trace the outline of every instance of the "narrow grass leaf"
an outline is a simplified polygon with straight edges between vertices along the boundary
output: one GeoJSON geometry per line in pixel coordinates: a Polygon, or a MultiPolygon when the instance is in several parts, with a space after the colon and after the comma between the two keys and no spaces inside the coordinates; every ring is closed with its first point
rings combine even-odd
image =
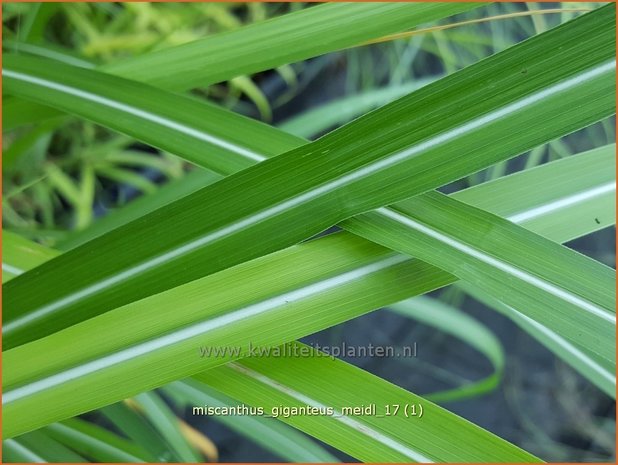
{"type": "Polygon", "coordinates": [[[147,417],[165,441],[180,459],[181,462],[186,462],[190,463],[203,461],[203,457],[197,452],[182,433],[179,424],[179,420],[161,398],[155,392],[144,392],[135,397],[134,401],[142,408],[143,415],[147,417]]]}
{"type": "Polygon", "coordinates": [[[575,369],[609,396],[615,399],[616,393],[616,383],[615,368],[605,363],[585,348],[579,347],[550,329],[511,307],[469,284],[460,282],[456,285],[476,299],[488,306],[499,311],[509,318],[525,331],[536,339],[564,361],[575,369]]]}
{"type": "Polygon", "coordinates": [[[3,461],[6,463],[46,463],[46,460],[22,444],[18,440],[12,439],[7,439],[2,442],[2,451],[3,461]]]}
{"type": "MultiPolygon", "coordinates": [[[[51,437],[42,430],[37,430],[23,435],[16,439],[19,444],[47,462],[54,463],[82,463],[87,462],[86,458],[76,453],[71,449],[51,437]]],[[[6,457],[4,463],[8,463],[6,457]]]]}
{"type": "Polygon", "coordinates": [[[100,413],[135,444],[147,452],[150,456],[159,460],[173,461],[179,459],[169,447],[155,429],[151,423],[147,421],[145,417],[133,409],[125,402],[117,402],[100,409],[100,413]]]}
{"type": "MultiPolygon", "coordinates": [[[[216,415],[211,418],[221,423],[281,458],[290,462],[303,463],[337,463],[338,459],[316,443],[289,426],[274,419],[248,415],[216,415]]],[[[231,407],[238,406],[238,402],[230,397],[196,380],[189,379],[182,381],[176,381],[165,386],[161,389],[181,406],[190,407],[201,407],[207,405],[211,407],[231,407]]]]}
{"type": "MultiPolygon", "coordinates": [[[[204,86],[245,74],[255,73],[356,45],[370,39],[411,28],[476,8],[483,3],[387,3],[335,4],[320,5],[251,25],[232,31],[207,37],[200,40],[108,64],[101,70],[172,90],[185,90],[198,86],[204,86]],[[173,68],[174,73],[167,72],[173,68]]],[[[58,111],[29,102],[16,100],[3,109],[4,129],[58,115],[58,111]]]]}
{"type": "Polygon", "coordinates": [[[97,462],[120,463],[138,463],[155,461],[156,459],[146,453],[133,443],[101,427],[80,419],[72,418],[60,423],[53,424],[45,427],[44,431],[55,439],[97,462]]]}
{"type": "Polygon", "coordinates": [[[28,270],[34,268],[47,261],[59,255],[60,253],[23,238],[23,237],[9,231],[3,231],[2,240],[2,253],[3,257],[2,276],[3,282],[11,278],[22,274],[28,270]]]}
{"type": "Polygon", "coordinates": [[[264,406],[269,414],[275,406],[282,414],[279,419],[307,432],[364,462],[511,462],[537,462],[539,459],[438,406],[351,365],[316,354],[312,348],[295,343],[299,354],[303,349],[314,354],[304,357],[253,357],[199,374],[195,378],[253,406],[264,406]],[[299,415],[286,417],[284,408],[308,407],[319,409],[334,408],[331,415],[299,415]],[[353,414],[345,408],[361,407],[361,414],[353,414]],[[362,390],[349,388],[351,386],[363,386],[362,390]]]}
{"type": "Polygon", "coordinates": [[[63,326],[213,272],[296,243],[349,216],[426,191],[601,118],[614,112],[614,5],[610,5],[536,37],[426,87],[344,127],[315,142],[249,168],[100,237],[38,268],[36,275],[27,273],[8,283],[5,292],[6,321],[4,343],[7,348],[51,332],[63,326]],[[524,55],[528,63],[525,76],[519,71],[524,55]],[[47,322],[34,332],[30,326],[34,322],[47,322]],[[533,128],[522,133],[513,130],[523,126],[533,128]],[[29,293],[33,285],[46,292],[29,293]],[[486,79],[496,84],[487,90],[486,79]],[[566,111],[576,105],[578,112],[566,111]]]}
{"type": "MultiPolygon", "coordinates": [[[[200,346],[245,346],[248,341],[264,345],[280,344],[378,308],[456,282],[455,276],[419,261],[407,258],[348,233],[340,233],[303,244],[201,279],[73,326],[51,336],[5,352],[4,401],[5,436],[10,437],[76,414],[99,407],[233,359],[242,357],[243,353],[229,353],[221,357],[202,357],[200,346]],[[62,349],[68,344],[82,349],[73,353],[62,349]],[[142,369],[145,364],[158,366],[156,371],[142,369]],[[115,382],[119,376],[130,381],[121,385],[115,382]],[[56,401],[60,398],[71,398],[71,403],[56,401]],[[229,285],[234,286],[234,294],[229,293],[229,285]]],[[[573,197],[581,200],[580,189],[594,185],[595,171],[603,184],[608,173],[604,166],[591,160],[608,154],[594,152],[559,161],[469,189],[466,200],[499,213],[501,205],[520,212],[533,211],[542,205],[551,205],[553,200],[544,195],[540,204],[529,193],[532,185],[526,181],[531,173],[542,172],[540,189],[558,193],[560,203],[565,199],[565,185],[574,188],[573,197]],[[508,183],[510,199],[505,201],[501,183],[508,183]]],[[[549,208],[539,217],[529,219],[527,227],[546,224],[542,217],[555,216],[556,237],[569,236],[567,225],[582,220],[569,214],[572,207],[577,211],[577,202],[567,202],[565,208],[555,209],[549,208]]],[[[584,222],[594,231],[596,222],[584,222]]]]}
{"type": "Polygon", "coordinates": [[[435,327],[442,332],[459,339],[485,356],[491,364],[492,368],[491,374],[481,380],[470,382],[452,389],[424,395],[425,398],[434,402],[447,402],[480,395],[494,389],[500,382],[505,364],[503,348],[500,342],[492,332],[480,322],[457,309],[435,299],[421,296],[388,306],[389,309],[404,316],[417,320],[429,326],[435,327]]]}
{"type": "Polygon", "coordinates": [[[390,248],[416,257],[453,274],[462,280],[475,285],[534,320],[553,329],[562,336],[580,345],[587,345],[593,351],[615,365],[615,272],[608,267],[540,236],[497,216],[438,193],[434,192],[402,203],[394,209],[380,211],[381,215],[370,213],[346,220],[345,226],[349,231],[390,248]]]}

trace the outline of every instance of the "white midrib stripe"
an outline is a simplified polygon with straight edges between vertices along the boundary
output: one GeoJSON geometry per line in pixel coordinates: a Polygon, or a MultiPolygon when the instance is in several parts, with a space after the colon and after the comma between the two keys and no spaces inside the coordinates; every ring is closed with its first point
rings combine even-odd
{"type": "MultiPolygon", "coordinates": [[[[83,298],[101,291],[153,267],[177,258],[194,250],[280,213],[379,171],[387,168],[432,147],[445,143],[465,133],[483,126],[516,111],[520,111],[537,102],[615,69],[616,63],[615,59],[593,69],[568,79],[460,126],[433,137],[416,145],[353,171],[339,178],[310,190],[288,200],[249,216],[222,228],[209,233],[184,245],[135,266],[41,307],[34,309],[25,316],[7,323],[3,328],[5,334],[58,309],[76,302],[83,298]]],[[[16,72],[4,70],[6,76],[16,72]]],[[[62,84],[52,83],[59,86],[62,84]]]]}
{"type": "Polygon", "coordinates": [[[3,68],[2,74],[4,76],[27,82],[43,87],[74,96],[105,106],[116,109],[179,132],[202,141],[207,142],[227,150],[234,152],[255,162],[260,162],[266,159],[267,157],[194,128],[162,116],[103,96],[69,86],[56,82],[3,68]]]}
{"type": "Polygon", "coordinates": [[[19,275],[24,273],[25,271],[19,268],[4,262],[2,264],[2,270],[15,275],[19,275]]]}
{"type": "Polygon", "coordinates": [[[571,195],[565,197],[531,209],[513,215],[508,218],[511,222],[522,223],[531,220],[540,216],[575,205],[616,190],[616,181],[612,181],[605,184],[571,195]]]}
{"type": "Polygon", "coordinates": [[[616,323],[616,316],[609,313],[602,308],[553,284],[516,267],[506,262],[500,260],[451,236],[447,235],[409,217],[385,208],[381,208],[377,210],[383,215],[399,223],[416,230],[428,236],[433,238],[450,247],[523,281],[579,308],[615,325],[616,323]]]}
{"type": "MultiPolygon", "coordinates": [[[[335,414],[331,418],[342,423],[356,431],[370,438],[379,442],[392,449],[417,462],[426,463],[433,463],[435,462],[421,453],[408,447],[388,436],[353,418],[344,415],[339,411],[335,409],[335,414]]],[[[297,391],[290,387],[280,383],[237,362],[227,363],[228,367],[244,375],[254,379],[260,382],[307,405],[323,409],[330,407],[297,391]]]]}
{"type": "Polygon", "coordinates": [[[599,375],[614,385],[616,384],[616,378],[599,364],[567,340],[543,325],[512,307],[505,304],[503,304],[512,312],[514,317],[523,320],[543,334],[547,338],[552,340],[558,345],[571,354],[576,359],[578,359],[588,366],[599,375]]]}
{"type": "Polygon", "coordinates": [[[2,402],[5,404],[67,382],[153,352],[234,323],[295,302],[301,301],[315,295],[353,281],[411,259],[412,258],[398,254],[341,274],[300,288],[222,315],[214,318],[202,321],[164,335],[145,341],[64,371],[3,393],[2,402]]]}

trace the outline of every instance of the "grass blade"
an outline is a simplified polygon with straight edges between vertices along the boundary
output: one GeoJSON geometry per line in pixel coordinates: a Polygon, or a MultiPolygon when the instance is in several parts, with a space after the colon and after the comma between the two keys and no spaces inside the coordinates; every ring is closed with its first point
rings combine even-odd
{"type": "Polygon", "coordinates": [[[479,395],[492,390],[498,385],[501,379],[505,363],[502,345],[492,332],[484,325],[475,319],[456,309],[435,299],[421,296],[397,303],[388,307],[392,311],[434,327],[461,340],[483,354],[491,363],[493,370],[490,375],[478,381],[472,382],[456,388],[429,394],[423,397],[434,402],[447,402],[479,395]]]}
{"type": "Polygon", "coordinates": [[[9,439],[2,442],[2,454],[5,463],[46,463],[46,460],[23,445],[18,441],[13,439],[9,439]]]}
{"type": "MultiPolygon", "coordinates": [[[[19,444],[46,462],[55,463],[83,463],[87,461],[85,458],[79,455],[61,443],[52,438],[43,431],[39,430],[23,435],[16,439],[19,444]]],[[[5,463],[15,460],[8,460],[4,456],[5,463]]]]}
{"type": "Polygon", "coordinates": [[[133,444],[103,428],[79,419],[73,418],[60,423],[50,425],[45,428],[46,433],[60,442],[72,448],[78,452],[99,462],[121,463],[126,462],[133,463],[150,462],[152,458],[133,444]]]}
{"type": "Polygon", "coordinates": [[[187,440],[180,430],[177,418],[160,397],[154,393],[150,392],[145,392],[136,396],[135,400],[142,409],[143,413],[150,421],[175,453],[179,458],[181,462],[195,463],[204,460],[191,445],[187,440]]]}
{"type": "Polygon", "coordinates": [[[347,230],[385,246],[416,257],[453,274],[464,281],[472,283],[541,324],[552,328],[560,335],[580,345],[587,345],[593,351],[615,365],[615,272],[608,267],[529,231],[506,220],[433,191],[423,197],[409,200],[379,216],[373,212],[345,221],[347,230]]]}
{"type": "MultiPolygon", "coordinates": [[[[236,76],[262,71],[359,44],[389,33],[401,31],[478,7],[483,3],[390,3],[336,4],[320,5],[222,34],[208,37],[200,40],[106,65],[103,71],[174,90],[183,90],[227,80],[236,76]],[[173,67],[174,73],[166,72],[173,67]]],[[[50,108],[15,99],[13,103],[3,109],[4,129],[28,122],[33,122],[59,114],[50,108]]]]}
{"type": "MultiPolygon", "coordinates": [[[[9,437],[66,417],[110,403],[203,369],[206,365],[196,352],[199,343],[242,345],[251,334],[258,334],[264,340],[250,339],[256,344],[278,344],[372,310],[454,282],[455,277],[432,266],[410,259],[397,263],[389,263],[398,256],[347,232],[309,242],[132,304],[130,313],[119,309],[30,344],[5,352],[4,401],[5,435],[9,437]],[[186,340],[172,352],[157,349],[143,354],[149,363],[157,363],[158,372],[136,369],[134,363],[141,364],[139,359],[115,364],[90,372],[86,361],[104,360],[107,352],[120,350],[119,344],[134,349],[137,341],[148,341],[194,323],[211,324],[205,311],[227,318],[244,315],[232,310],[260,301],[265,303],[264,310],[244,322],[252,328],[244,330],[244,325],[226,325],[219,331],[197,332],[193,342],[186,340]],[[297,301],[284,296],[289,290],[318,289],[325,291],[297,301]],[[133,383],[119,386],[112,381],[131,372],[131,380],[138,371],[141,377],[133,383]],[[69,379],[70,367],[86,366],[85,376],[69,379]],[[68,353],[59,349],[69,343],[83,348],[82,352],[68,353]],[[54,402],[55,396],[62,396],[69,391],[72,404],[54,402]],[[227,291],[230,283],[239,283],[232,297],[240,301],[235,306],[227,291]],[[265,334],[259,330],[263,324],[270,329],[265,334]],[[324,287],[328,283],[335,286],[328,293],[324,287]],[[144,321],[158,321],[155,328],[144,321]],[[135,319],[135,323],[127,322],[127,315],[135,319]],[[168,310],[170,304],[175,310],[173,315],[168,310]],[[109,332],[115,334],[115,338],[106,337],[109,332]],[[56,339],[63,341],[59,346],[54,343],[56,339]],[[27,414],[36,409],[37,416],[27,414]],[[267,300],[278,295],[278,300],[267,300]]],[[[595,151],[546,165],[455,194],[480,207],[500,213],[500,208],[517,212],[536,211],[542,205],[550,205],[555,200],[565,207],[561,209],[546,208],[541,216],[529,216],[528,226],[554,224],[557,239],[570,236],[568,224],[582,220],[570,214],[570,208],[585,216],[585,211],[577,208],[577,201],[565,202],[565,190],[573,189],[572,198],[582,200],[581,189],[594,189],[595,182],[605,184],[607,176],[614,176],[605,167],[614,155],[608,151],[595,151]],[[548,194],[539,196],[540,204],[535,202],[536,196],[530,195],[531,185],[527,180],[530,176],[541,180],[538,190],[548,194]],[[553,191],[559,197],[548,198],[553,191]]],[[[225,358],[206,360],[213,365],[224,363],[225,358]]],[[[593,222],[584,222],[592,231],[599,226],[593,222]]]]}
{"type": "Polygon", "coordinates": [[[168,446],[163,439],[149,422],[140,414],[129,407],[126,402],[118,402],[111,405],[108,405],[101,409],[100,413],[119,429],[128,438],[135,444],[139,446],[151,456],[152,460],[163,460],[168,461],[179,460],[172,452],[170,455],[168,446]]]}
{"type": "Polygon", "coordinates": [[[499,216],[511,218],[515,222],[555,242],[564,243],[615,224],[616,186],[616,144],[609,144],[557,161],[504,177],[483,185],[487,188],[493,185],[502,187],[492,190],[493,199],[481,200],[477,194],[483,187],[462,190],[452,196],[459,201],[477,207],[499,216]],[[567,219],[566,215],[571,215],[572,222],[567,219]],[[551,183],[547,178],[551,175],[551,183]]]}
{"type": "Polygon", "coordinates": [[[153,84],[165,88],[182,90],[223,81],[235,76],[257,72],[360,44],[366,39],[380,37],[389,31],[399,31],[479,7],[481,3],[454,4],[444,3],[419,3],[411,4],[381,3],[349,4],[326,4],[303,10],[236,30],[165,50],[150,53],[105,67],[105,71],[153,84]],[[174,66],[174,73],[165,72],[170,66],[174,66]]]}
{"type": "Polygon", "coordinates": [[[3,60],[3,79],[7,92],[47,104],[78,115],[134,137],[149,144],[180,156],[196,164],[203,164],[205,143],[209,148],[209,168],[219,173],[228,174],[241,170],[263,160],[269,155],[279,154],[297,146],[295,136],[283,135],[274,140],[269,139],[263,128],[267,126],[191,98],[164,91],[137,81],[132,81],[92,70],[84,69],[39,58],[11,55],[4,55],[3,60]],[[268,154],[262,154],[263,147],[268,147],[268,154]],[[235,153],[237,157],[229,158],[229,152],[235,153]],[[245,130],[250,132],[251,137],[246,137],[245,130]]]}
{"type": "MultiPolygon", "coordinates": [[[[280,457],[290,462],[303,463],[331,463],[340,462],[337,458],[329,453],[317,444],[288,426],[276,420],[259,416],[241,415],[222,415],[211,417],[215,420],[220,422],[280,457]]],[[[206,385],[195,380],[176,381],[161,388],[179,404],[193,407],[205,405],[216,407],[230,407],[238,405],[238,402],[206,385]]]]}
{"type": "MultiPolygon", "coordinates": [[[[614,80],[613,19],[613,4],[534,38],[424,88],[314,142],[236,174],[70,252],[39,268],[35,276],[27,273],[6,285],[5,347],[11,347],[87,317],[292,244],[326,228],[341,219],[438,186],[614,112],[614,80]],[[523,125],[534,127],[543,121],[543,131],[526,131],[513,138],[513,128],[523,125]],[[142,240],[137,245],[133,238],[143,236],[156,225],[157,241],[142,240]],[[519,66],[524,55],[528,65],[526,77],[522,80],[519,66]],[[495,91],[487,91],[485,78],[496,83],[495,91]],[[47,322],[35,331],[30,327],[32,322],[47,322]],[[28,291],[34,285],[46,291],[34,294],[28,291]],[[206,216],[210,219],[206,225],[194,219],[206,216]],[[579,112],[565,111],[576,104],[579,112]],[[408,118],[413,107],[418,117],[408,118]],[[540,69],[552,69],[552,73],[539,73],[540,69]],[[489,143],[498,138],[509,143],[489,143]],[[571,66],[561,65],[567,58],[571,66]],[[126,251],[119,258],[117,250],[126,251]]],[[[30,73],[44,72],[33,68],[30,73]]]]}
{"type": "Polygon", "coordinates": [[[553,331],[528,317],[522,313],[466,283],[460,283],[456,285],[476,299],[488,306],[501,312],[560,358],[579,372],[609,396],[615,399],[616,393],[616,383],[615,368],[604,362],[586,349],[577,346],[553,331]]]}
{"type": "MultiPolygon", "coordinates": [[[[365,462],[411,462],[537,462],[537,458],[420,397],[410,393],[366,372],[343,362],[313,355],[306,357],[253,357],[199,374],[195,378],[252,405],[269,407],[276,406],[290,407],[309,406],[320,408],[327,406],[335,408],[332,416],[279,416],[281,420],[307,432],[312,435],[365,462]],[[344,407],[368,406],[376,402],[376,415],[356,416],[342,414],[344,407]],[[406,406],[415,405],[418,413],[422,407],[423,413],[421,417],[408,416],[404,411],[406,406]],[[401,407],[397,414],[385,417],[386,405],[401,407]],[[363,386],[363,390],[348,389],[350,385],[363,386]]],[[[295,342],[299,354],[302,349],[314,350],[295,342]]]]}
{"type": "Polygon", "coordinates": [[[2,236],[3,248],[2,282],[22,274],[27,270],[34,268],[51,259],[59,255],[59,253],[49,248],[44,247],[9,231],[4,231],[2,236]]]}

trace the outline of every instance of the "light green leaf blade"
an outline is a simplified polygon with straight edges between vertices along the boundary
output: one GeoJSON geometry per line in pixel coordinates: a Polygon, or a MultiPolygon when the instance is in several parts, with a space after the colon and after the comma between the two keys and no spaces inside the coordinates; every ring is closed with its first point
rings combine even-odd
{"type": "Polygon", "coordinates": [[[208,155],[210,168],[220,173],[231,174],[263,160],[269,155],[279,154],[297,146],[296,137],[284,134],[273,140],[267,138],[266,125],[236,115],[195,99],[164,91],[146,84],[113,76],[97,71],[84,69],[34,57],[4,55],[3,60],[3,74],[6,90],[18,95],[53,106],[78,115],[131,136],[197,164],[203,164],[202,159],[208,155]],[[232,158],[228,156],[230,150],[239,156],[232,158]],[[204,152],[205,143],[209,148],[208,154],[204,152]],[[249,131],[253,137],[248,138],[245,131],[249,131]],[[265,147],[269,148],[267,154],[262,153],[265,147]],[[251,128],[262,127],[262,132],[251,128]]]}
{"type": "MultiPolygon", "coordinates": [[[[54,463],[83,463],[88,461],[86,459],[61,443],[52,438],[42,430],[37,430],[23,435],[16,439],[19,444],[47,462],[54,463]]],[[[4,457],[4,463],[11,461],[4,457]]]]}
{"type": "Polygon", "coordinates": [[[94,460],[100,462],[120,463],[124,462],[133,463],[149,462],[155,460],[138,446],[115,434],[96,425],[80,419],[72,418],[60,423],[52,424],[45,427],[44,431],[58,441],[72,448],[81,454],[90,457],[94,460]]]}
{"type": "Polygon", "coordinates": [[[11,278],[22,274],[27,270],[34,268],[43,263],[61,254],[60,253],[28,240],[14,233],[7,231],[3,231],[2,238],[2,253],[3,257],[2,278],[3,282],[11,278]]]}
{"type": "Polygon", "coordinates": [[[493,190],[492,198],[481,201],[475,188],[460,191],[453,195],[457,200],[480,208],[494,214],[510,218],[515,222],[555,242],[563,243],[615,224],[616,186],[616,144],[609,144],[577,155],[528,170],[523,174],[513,174],[484,185],[488,188],[496,181],[502,188],[493,190]],[[573,217],[573,221],[565,221],[566,212],[573,217]],[[526,181],[522,183],[524,176],[526,181]]]}
{"type": "Polygon", "coordinates": [[[178,90],[215,83],[240,75],[253,73],[360,44],[364,41],[449,16],[481,6],[482,3],[426,3],[409,4],[401,3],[368,3],[324,4],[244,27],[238,30],[209,37],[170,49],[150,53],[106,66],[103,70],[125,77],[154,84],[160,87],[178,90]],[[175,73],[166,72],[172,66],[175,73]]]}
{"type": "Polygon", "coordinates": [[[345,217],[431,189],[614,112],[614,66],[613,43],[613,5],[584,16],[428,86],[314,142],[238,173],[70,252],[37,270],[37,276],[25,274],[6,285],[5,347],[9,347],[42,334],[27,328],[32,321],[45,321],[48,333],[64,325],[74,317],[85,318],[203,275],[292,244],[322,230],[345,217]],[[132,241],[156,225],[158,241],[132,241]],[[513,134],[513,127],[539,127],[543,121],[542,129],[513,134]],[[518,72],[523,55],[529,68],[524,80],[518,72]],[[496,90],[488,91],[483,79],[492,79],[496,90]],[[46,291],[35,294],[26,291],[35,284],[46,291]],[[208,216],[208,225],[193,219],[208,216]],[[499,137],[509,143],[489,143],[499,137]],[[568,58],[572,66],[557,65],[568,58]],[[540,69],[552,69],[552,73],[539,73],[540,69]],[[566,111],[575,104],[579,112],[566,111]],[[84,254],[90,257],[85,271],[84,254]],[[412,107],[417,116],[409,118],[412,107]],[[115,250],[124,250],[120,257],[115,250]],[[71,310],[79,306],[80,313],[71,310]]]}
{"type": "MultiPolygon", "coordinates": [[[[87,321],[30,344],[5,352],[4,402],[5,436],[14,435],[130,396],[215,365],[225,363],[225,359],[200,359],[198,348],[200,343],[234,345],[246,344],[248,337],[256,344],[278,344],[335,324],[374,309],[450,284],[456,280],[454,276],[421,262],[397,256],[392,252],[347,233],[318,239],[205,278],[87,321]],[[125,355],[133,357],[139,340],[144,350],[143,363],[157,363],[157,372],[139,369],[143,361],[131,357],[121,364],[116,357],[106,358],[106,354],[126,348],[125,355]],[[194,342],[185,339],[172,347],[161,347],[162,338],[183,328],[197,329],[194,342]],[[83,351],[70,353],[59,349],[68,343],[83,347],[83,351]],[[130,374],[134,382],[120,386],[112,380],[130,374]],[[58,403],[53,400],[69,391],[72,404],[58,403]],[[257,313],[238,324],[230,324],[247,315],[242,308],[257,313]],[[237,287],[232,297],[227,290],[231,282],[237,287]],[[198,324],[212,326],[210,330],[196,328],[198,324]],[[36,408],[37,417],[26,414],[36,408]],[[113,339],[106,336],[110,331],[116,335],[113,339]],[[135,373],[140,373],[140,379],[133,379],[135,373]]],[[[604,185],[608,170],[596,158],[607,159],[612,153],[596,151],[549,164],[464,191],[468,202],[499,212],[501,204],[520,212],[533,211],[540,206],[529,193],[532,185],[526,181],[531,173],[542,172],[540,189],[558,193],[561,203],[565,198],[565,184],[574,190],[573,198],[581,199],[581,189],[594,189],[595,179],[604,185]],[[504,182],[508,182],[510,199],[506,201],[500,193],[504,182]]],[[[569,224],[581,219],[570,215],[569,208],[577,207],[577,202],[567,202],[564,209],[546,209],[545,214],[529,219],[528,228],[545,224],[544,217],[553,215],[563,219],[555,235],[564,236],[569,224]]],[[[551,205],[552,199],[542,195],[542,205],[551,205]]],[[[596,222],[584,222],[594,231],[596,222]]]]}
{"type": "Polygon", "coordinates": [[[100,409],[100,413],[110,421],[117,428],[136,445],[140,447],[149,454],[152,459],[170,461],[179,459],[176,455],[170,451],[168,446],[152,425],[146,418],[131,408],[124,402],[117,402],[100,409]]]}
{"type": "Polygon", "coordinates": [[[365,462],[513,462],[534,462],[539,459],[428,401],[344,362],[317,355],[312,348],[295,342],[296,352],[290,347],[290,356],[272,357],[252,357],[201,373],[195,378],[251,405],[266,407],[267,414],[275,407],[294,407],[310,406],[319,409],[334,408],[331,415],[312,415],[278,416],[281,420],[303,430],[316,437],[365,462]],[[370,407],[375,404],[375,414],[358,415],[344,414],[346,407],[370,407]],[[386,417],[386,405],[390,405],[392,414],[399,405],[398,413],[386,417]],[[303,348],[314,355],[294,357],[293,353],[302,353],[303,348]],[[412,416],[412,404],[420,416],[412,416]],[[353,387],[363,386],[362,390],[353,387]]]}
{"type": "Polygon", "coordinates": [[[200,455],[187,440],[180,430],[179,426],[178,419],[160,397],[155,392],[144,392],[135,397],[135,401],[143,408],[143,414],[146,416],[182,462],[187,462],[191,463],[204,460],[200,455]]]}
{"type": "Polygon", "coordinates": [[[3,461],[6,463],[46,463],[45,459],[32,451],[15,439],[7,439],[2,442],[2,449],[3,461]]]}
{"type": "Polygon", "coordinates": [[[317,246],[307,243],[206,277],[85,321],[54,334],[5,352],[4,401],[5,435],[12,435],[126,398],[204,369],[224,363],[230,358],[200,358],[199,343],[207,340],[210,345],[232,344],[245,347],[250,339],[257,344],[271,345],[295,339],[371,310],[381,305],[386,297],[391,302],[401,300],[415,292],[425,292],[428,285],[444,285],[449,278],[440,278],[438,269],[425,282],[415,283],[429,266],[417,268],[412,261],[360,239],[339,234],[320,240],[317,246]],[[81,347],[80,351],[57,353],[52,346],[57,337],[61,337],[65,346],[81,347]],[[39,415],[23,416],[17,412],[39,406],[39,415]],[[52,401],[58,394],[70,398],[71,402],[52,401]],[[144,362],[157,365],[157,370],[143,370],[144,362]],[[132,381],[117,384],[119,377],[132,381]],[[234,285],[234,294],[229,293],[229,285],[234,285]],[[108,337],[112,325],[114,337],[108,337]]]}
{"type": "Polygon", "coordinates": [[[592,351],[615,364],[615,272],[608,267],[533,233],[506,220],[435,192],[402,203],[380,216],[372,212],[346,221],[345,225],[348,230],[385,246],[416,257],[453,274],[464,281],[472,283],[541,324],[552,328],[560,335],[580,345],[588,344],[592,351]]]}
{"type": "MultiPolygon", "coordinates": [[[[218,415],[211,418],[222,423],[285,460],[298,463],[331,463],[340,462],[337,458],[329,453],[317,444],[288,426],[278,421],[260,416],[242,415],[218,415]]],[[[224,394],[198,381],[189,379],[175,382],[163,387],[163,391],[181,405],[187,405],[193,407],[206,405],[214,407],[230,407],[237,406],[238,402],[224,394]]]]}

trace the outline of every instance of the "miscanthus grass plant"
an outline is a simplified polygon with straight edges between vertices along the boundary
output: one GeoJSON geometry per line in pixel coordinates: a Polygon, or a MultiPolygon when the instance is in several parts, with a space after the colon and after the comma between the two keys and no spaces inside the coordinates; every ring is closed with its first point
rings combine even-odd
{"type": "MultiPolygon", "coordinates": [[[[77,185],[59,166],[46,164],[44,178],[75,209],[77,230],[51,246],[29,240],[40,236],[24,227],[10,199],[32,188],[43,206],[46,192],[36,180],[9,193],[4,205],[10,230],[3,233],[3,448],[6,461],[215,461],[217,451],[207,438],[175,416],[170,406],[205,405],[224,407],[239,403],[284,412],[299,406],[334,409],[335,415],[279,415],[277,419],[254,416],[217,418],[288,460],[305,462],[338,460],[297,429],[365,462],[536,462],[542,459],[436,405],[440,402],[479,395],[497,386],[505,367],[500,342],[483,324],[452,307],[421,294],[452,285],[507,316],[607,395],[615,398],[615,271],[560,244],[615,224],[615,144],[605,145],[534,167],[542,155],[536,149],[615,114],[615,4],[598,7],[422,87],[399,88],[391,94],[375,92],[353,104],[367,113],[311,142],[303,137],[323,132],[338,121],[333,107],[276,128],[188,95],[187,90],[228,81],[251,95],[267,120],[269,111],[248,75],[275,68],[285,77],[288,64],[377,40],[479,8],[475,3],[322,4],[177,45],[95,64],[45,43],[42,27],[54,13],[44,4],[24,15],[24,29],[9,41],[3,57],[4,130],[12,130],[3,168],[11,173],[42,136],[82,119],[124,135],[98,150],[117,154],[98,168],[83,164],[77,185]],[[488,358],[494,368],[490,377],[424,398],[347,363],[323,357],[245,357],[248,345],[301,347],[297,339],[385,306],[463,340],[488,358]],[[149,194],[92,223],[92,194],[99,175],[134,184],[149,194]],[[178,158],[192,163],[197,169],[159,189],[113,163],[149,165],[173,171],[178,158]],[[389,417],[338,415],[346,406],[403,406],[389,417]],[[437,189],[463,178],[473,179],[488,167],[492,180],[447,194],[437,189]],[[502,176],[506,161],[531,149],[533,162],[516,174],[502,176]],[[161,164],[162,159],[119,149],[135,141],[159,149],[171,164],[161,164]],[[199,357],[201,346],[243,347],[236,356],[199,357]],[[77,416],[97,409],[101,421],[94,423],[77,416]],[[317,236],[337,224],[340,232],[317,236]],[[423,415],[404,415],[419,408],[423,415]]],[[[74,22],[94,36],[78,7],[69,7],[74,22]]],[[[237,18],[222,6],[212,6],[223,23],[237,18]]]]}

